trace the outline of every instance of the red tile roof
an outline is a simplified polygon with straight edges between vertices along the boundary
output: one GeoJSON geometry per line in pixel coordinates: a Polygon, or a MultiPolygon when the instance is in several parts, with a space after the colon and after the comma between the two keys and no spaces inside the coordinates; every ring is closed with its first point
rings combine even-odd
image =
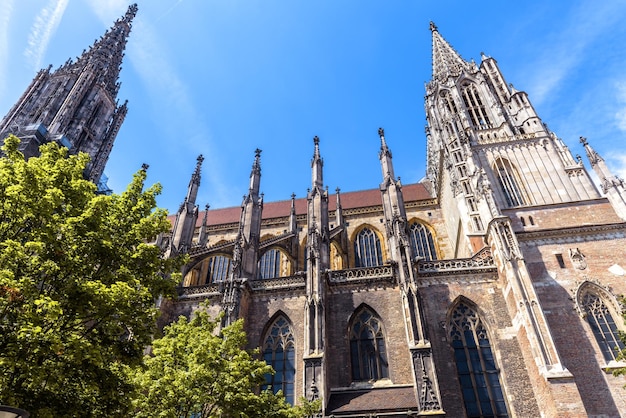
{"type": "MultiPolygon", "coordinates": [[[[358,208],[381,205],[381,196],[379,188],[359,191],[340,193],[341,203],[344,210],[358,208]]],[[[210,209],[208,213],[207,222],[209,226],[221,225],[232,223],[238,223],[241,215],[241,207],[231,207],[219,209],[210,209]]],[[[289,216],[291,209],[291,200],[283,200],[285,201],[264,202],[263,209],[263,219],[269,219],[289,216]]],[[[421,182],[412,184],[403,185],[402,189],[405,202],[409,202],[430,199],[431,197],[428,191],[421,182]]],[[[295,200],[296,214],[306,214],[307,206],[306,198],[300,198],[295,200]]],[[[329,194],[329,210],[333,212],[336,208],[336,194],[329,194]]],[[[201,226],[204,213],[202,212],[198,215],[197,226],[201,226]]],[[[172,214],[168,216],[173,225],[176,215],[172,214]]]]}

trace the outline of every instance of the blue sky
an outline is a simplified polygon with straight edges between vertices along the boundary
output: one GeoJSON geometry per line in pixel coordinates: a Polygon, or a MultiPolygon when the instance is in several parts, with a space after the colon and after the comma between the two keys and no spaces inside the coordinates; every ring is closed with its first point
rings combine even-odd
{"type": "MultiPolygon", "coordinates": [[[[425,176],[424,85],[431,77],[431,48],[430,19],[436,23],[440,32],[465,59],[479,61],[481,51],[497,59],[507,81],[527,92],[540,117],[575,153],[585,154],[577,139],[585,135],[614,171],[626,177],[626,24],[626,1],[569,0],[553,1],[534,0],[511,2],[485,0],[472,6],[462,1],[286,0],[138,0],[139,9],[128,44],[121,79],[120,101],[129,99],[129,113],[119,134],[106,170],[111,188],[120,193],[142,163],[150,164],[149,182],[160,182],[164,188],[159,205],[175,212],[183,198],[198,154],[205,154],[198,204],[216,207],[237,206],[246,192],[255,148],[263,149],[261,187],[267,201],[289,199],[292,192],[303,198],[310,183],[310,164],[313,148],[312,136],[318,135],[324,161],[324,180],[331,190],[349,191],[376,188],[380,182],[378,127],[383,127],[393,155],[396,174],[407,184],[425,176]]],[[[25,90],[38,69],[52,64],[54,68],[88,48],[128,8],[127,0],[2,0],[0,11],[0,114],[4,115],[25,90]]]]}

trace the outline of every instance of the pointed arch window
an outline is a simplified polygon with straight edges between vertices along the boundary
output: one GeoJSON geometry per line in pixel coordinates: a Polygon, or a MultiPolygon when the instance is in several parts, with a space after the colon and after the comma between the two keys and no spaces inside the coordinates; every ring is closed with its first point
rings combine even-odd
{"type": "Polygon", "coordinates": [[[527,204],[523,187],[516,168],[506,159],[498,158],[495,163],[495,171],[500,188],[504,196],[506,204],[509,207],[522,206],[527,204]]]}
{"type": "Polygon", "coordinates": [[[222,255],[218,255],[209,258],[208,266],[207,279],[207,283],[217,283],[226,280],[228,276],[232,273],[232,258],[222,255]]]}
{"type": "Polygon", "coordinates": [[[269,248],[261,257],[259,263],[258,278],[265,279],[288,276],[290,273],[291,264],[287,256],[279,248],[269,248]]]}
{"type": "Polygon", "coordinates": [[[450,324],[450,335],[466,410],[468,418],[495,417],[509,417],[499,378],[499,370],[492,352],[487,332],[476,312],[466,302],[459,302],[452,314],[450,324]]]}
{"type": "Polygon", "coordinates": [[[478,129],[484,129],[491,128],[492,126],[490,119],[483,103],[480,95],[475,85],[470,83],[463,91],[462,98],[473,126],[478,129]]]}
{"type": "Polygon", "coordinates": [[[275,319],[268,331],[263,344],[263,358],[266,363],[272,366],[275,371],[275,375],[267,374],[265,376],[266,383],[262,386],[262,390],[272,390],[275,394],[280,390],[291,405],[294,405],[295,399],[295,346],[293,330],[291,324],[283,315],[275,319]]]}
{"type": "Polygon", "coordinates": [[[382,265],[382,253],[380,240],[375,232],[369,228],[363,228],[357,235],[354,243],[355,261],[356,267],[370,267],[382,265]]]}
{"type": "Polygon", "coordinates": [[[353,381],[368,381],[388,378],[388,364],[383,330],[381,320],[369,309],[364,307],[355,315],[350,328],[350,350],[352,374],[353,381]]]}
{"type": "Polygon", "coordinates": [[[610,309],[611,304],[606,302],[604,297],[600,296],[599,292],[592,291],[592,285],[587,285],[579,295],[579,303],[585,315],[606,362],[616,361],[619,350],[623,350],[625,346],[619,337],[619,326],[615,319],[622,320],[621,316],[614,312],[614,309],[610,309]]]}
{"type": "Polygon", "coordinates": [[[434,241],[431,231],[423,224],[419,222],[413,222],[410,224],[409,231],[410,239],[413,255],[426,260],[435,260],[437,257],[434,241]]]}

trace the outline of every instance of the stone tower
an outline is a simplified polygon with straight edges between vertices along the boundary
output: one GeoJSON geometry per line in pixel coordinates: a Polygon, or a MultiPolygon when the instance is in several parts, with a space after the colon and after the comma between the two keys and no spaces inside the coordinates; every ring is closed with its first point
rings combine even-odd
{"type": "Polygon", "coordinates": [[[116,21],[112,27],[86,51],[74,61],[70,59],[53,72],[50,67],[40,70],[22,96],[0,123],[0,139],[12,134],[21,138],[22,142],[20,148],[26,157],[38,155],[39,146],[44,143],[54,141],[68,148],[71,153],[85,152],[90,155],[91,160],[86,170],[85,177],[95,182],[99,181],[119,130],[127,112],[127,103],[120,104],[116,101],[120,85],[118,81],[126,44],[131,28],[131,23],[137,12],[137,4],[129,6],[125,15],[116,21]]]}

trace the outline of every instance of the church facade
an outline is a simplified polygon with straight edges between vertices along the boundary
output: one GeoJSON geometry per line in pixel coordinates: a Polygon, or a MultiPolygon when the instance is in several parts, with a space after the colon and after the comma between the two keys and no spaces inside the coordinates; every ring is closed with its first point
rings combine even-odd
{"type": "Polygon", "coordinates": [[[442,416],[457,417],[614,417],[626,415],[625,380],[611,372],[626,365],[615,351],[624,347],[617,334],[625,329],[619,296],[626,293],[626,189],[585,138],[581,139],[591,166],[601,181],[602,194],[593,182],[580,157],[574,157],[561,139],[551,132],[536,113],[527,94],[508,85],[494,58],[483,55],[480,64],[465,61],[431,24],[433,79],[426,85],[427,145],[427,177],[420,183],[403,185],[394,172],[390,142],[379,129],[381,183],[370,190],[329,193],[323,179],[323,142],[315,137],[312,146],[312,181],[305,198],[265,203],[261,191],[261,150],[255,150],[248,191],[240,207],[200,210],[196,203],[203,159],[199,158],[183,203],[174,217],[172,233],[158,239],[168,255],[188,253],[191,261],[185,266],[178,299],[161,303],[164,321],[191,314],[206,299],[215,315],[223,311],[225,325],[243,317],[251,348],[258,347],[264,359],[273,366],[277,374],[267,377],[267,388],[282,390],[289,401],[296,404],[299,398],[322,399],[324,417],[442,416]]]}

